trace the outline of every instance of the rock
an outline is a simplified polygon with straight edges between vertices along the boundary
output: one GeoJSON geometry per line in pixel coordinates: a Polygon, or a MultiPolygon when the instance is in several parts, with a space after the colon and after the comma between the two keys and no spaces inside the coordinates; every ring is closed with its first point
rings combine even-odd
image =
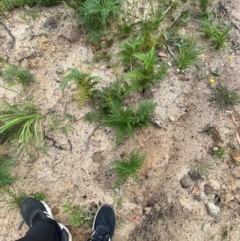
{"type": "Polygon", "coordinates": [[[58,214],[59,212],[59,208],[56,206],[55,205],[52,209],[52,212],[53,216],[58,214]]]}
{"type": "Polygon", "coordinates": [[[23,61],[21,63],[21,67],[25,69],[28,69],[29,65],[28,60],[27,59],[23,59],[23,61]]]}
{"type": "Polygon", "coordinates": [[[204,187],[204,191],[205,195],[209,196],[209,195],[214,193],[214,189],[212,188],[210,184],[205,184],[204,187]]]}
{"type": "Polygon", "coordinates": [[[19,61],[20,61],[34,55],[35,54],[35,50],[29,46],[21,45],[20,45],[16,47],[16,60],[19,61]]]}
{"type": "Polygon", "coordinates": [[[195,195],[194,194],[193,199],[200,202],[201,200],[201,199],[200,195],[195,195]]]}
{"type": "Polygon", "coordinates": [[[197,170],[193,170],[192,172],[192,170],[188,172],[188,174],[191,178],[193,181],[201,180],[204,179],[201,175],[197,170]]]}
{"type": "Polygon", "coordinates": [[[176,121],[174,120],[176,119],[172,116],[169,116],[169,120],[172,122],[176,121]]]}
{"type": "Polygon", "coordinates": [[[218,151],[220,149],[217,147],[213,147],[212,150],[214,152],[218,151]]]}
{"type": "Polygon", "coordinates": [[[80,37],[80,35],[78,27],[72,22],[68,22],[70,21],[66,22],[65,22],[61,30],[61,32],[62,36],[68,40],[72,43],[78,41],[80,37]]]}
{"type": "Polygon", "coordinates": [[[209,231],[211,227],[211,223],[204,223],[202,227],[202,231],[204,232],[208,232],[209,231]]]}
{"type": "Polygon", "coordinates": [[[54,17],[50,17],[44,22],[44,26],[43,24],[44,28],[45,28],[49,31],[52,29],[56,29],[57,27],[57,21],[54,17]]]}
{"type": "Polygon", "coordinates": [[[208,213],[210,216],[215,217],[219,217],[221,213],[220,210],[220,208],[213,203],[208,203],[207,205],[208,213]]]}
{"type": "Polygon", "coordinates": [[[231,157],[234,162],[234,163],[239,165],[240,163],[240,153],[236,152],[233,152],[229,155],[231,155],[231,157]]]}
{"type": "Polygon", "coordinates": [[[194,184],[191,178],[187,175],[185,175],[180,181],[180,183],[182,187],[182,188],[187,189],[189,188],[192,189],[194,184]]]}

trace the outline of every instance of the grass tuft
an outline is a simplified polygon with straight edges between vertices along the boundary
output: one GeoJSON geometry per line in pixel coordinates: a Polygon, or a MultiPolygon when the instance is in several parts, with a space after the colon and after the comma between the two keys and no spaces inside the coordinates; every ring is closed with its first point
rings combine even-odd
{"type": "Polygon", "coordinates": [[[32,104],[12,105],[4,101],[6,108],[0,112],[0,135],[2,143],[9,140],[16,139],[18,148],[22,144],[27,154],[31,156],[30,151],[30,146],[36,149],[42,147],[44,143],[43,136],[42,125],[42,121],[43,115],[39,113],[37,107],[32,104]]]}
{"type": "Polygon", "coordinates": [[[176,61],[179,69],[181,71],[185,69],[194,64],[198,56],[204,52],[203,50],[199,49],[197,49],[197,43],[192,39],[187,40],[182,38],[180,42],[179,43],[175,43],[175,46],[177,46],[179,51],[179,55],[176,57],[176,61]]]}
{"type": "Polygon", "coordinates": [[[235,90],[230,90],[227,86],[220,84],[219,84],[216,86],[217,87],[212,89],[213,100],[221,107],[219,108],[225,108],[230,109],[235,105],[237,105],[240,101],[240,97],[236,92],[235,90]]]}
{"type": "Polygon", "coordinates": [[[14,164],[14,160],[13,159],[1,154],[0,157],[0,188],[4,188],[5,186],[10,185],[17,179],[11,175],[11,168],[12,168],[14,164]]]}
{"type": "Polygon", "coordinates": [[[67,200],[65,204],[62,206],[64,210],[64,212],[70,214],[70,223],[74,226],[76,227],[80,225],[88,224],[89,226],[91,225],[93,220],[96,213],[96,210],[89,208],[86,206],[75,206],[73,205],[73,201],[67,200]]]}

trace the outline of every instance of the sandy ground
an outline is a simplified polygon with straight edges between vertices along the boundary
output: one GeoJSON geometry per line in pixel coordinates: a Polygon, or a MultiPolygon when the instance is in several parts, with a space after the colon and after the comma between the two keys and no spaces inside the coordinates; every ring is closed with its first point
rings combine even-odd
{"type": "MultiPolygon", "coordinates": [[[[89,104],[79,107],[72,97],[70,88],[63,97],[59,87],[63,72],[70,68],[77,68],[83,71],[92,71],[93,75],[101,76],[104,80],[102,86],[117,79],[116,72],[105,63],[93,63],[94,52],[83,40],[84,33],[78,30],[72,18],[74,13],[69,14],[63,6],[48,8],[38,8],[37,20],[32,20],[26,13],[26,9],[18,9],[8,14],[8,19],[5,23],[15,38],[15,44],[7,32],[2,28],[0,32],[0,55],[7,57],[10,63],[18,64],[32,72],[38,81],[28,88],[28,92],[44,114],[55,113],[62,116],[65,111],[76,117],[76,121],[71,125],[75,128],[67,137],[59,131],[55,133],[49,130],[49,118],[44,123],[47,135],[55,139],[65,150],[54,147],[52,141],[46,140],[47,155],[40,154],[36,161],[32,161],[22,152],[13,171],[19,180],[9,189],[17,194],[21,192],[30,193],[40,191],[46,194],[46,201],[52,208],[57,207],[59,211],[54,218],[68,226],[76,241],[86,240],[91,232],[90,228],[83,227],[73,228],[69,222],[69,215],[63,212],[62,205],[71,199],[76,205],[106,203],[113,204],[119,221],[113,241],[132,240],[194,240],[198,241],[223,240],[239,241],[240,205],[240,168],[231,161],[230,154],[235,146],[239,151],[239,144],[234,136],[229,135],[238,131],[240,121],[239,106],[233,111],[220,110],[211,99],[211,91],[209,87],[209,79],[212,71],[220,75],[215,82],[225,84],[230,88],[240,90],[240,42],[239,38],[240,0],[222,2],[227,8],[228,13],[235,25],[231,32],[230,42],[235,44],[220,53],[209,51],[202,56],[198,65],[182,74],[178,73],[175,67],[170,68],[168,77],[161,83],[153,87],[150,96],[158,104],[154,115],[164,126],[160,129],[154,126],[134,132],[134,139],[127,138],[116,148],[114,132],[107,128],[99,127],[84,121],[83,117],[92,108],[89,104]],[[112,161],[130,153],[135,148],[140,148],[147,158],[139,175],[140,185],[130,181],[121,188],[120,195],[123,199],[123,207],[114,206],[115,195],[112,189],[115,177],[108,172],[112,161]],[[189,170],[197,161],[211,164],[208,179],[202,180],[188,175],[189,170]],[[221,160],[211,155],[212,147],[225,147],[226,153],[221,160]],[[209,123],[216,128],[216,135],[208,135],[201,130],[209,123]],[[218,216],[210,215],[207,207],[212,202],[220,211],[218,216]],[[236,125],[230,118],[235,115],[236,125]]],[[[19,232],[16,228],[21,220],[19,210],[7,206],[8,195],[2,191],[0,198],[0,241],[13,240],[23,236],[27,229],[25,224],[19,232]]],[[[7,100],[17,100],[19,96],[1,88],[1,98],[7,100]]],[[[22,90],[17,85],[15,89],[22,90]]]]}

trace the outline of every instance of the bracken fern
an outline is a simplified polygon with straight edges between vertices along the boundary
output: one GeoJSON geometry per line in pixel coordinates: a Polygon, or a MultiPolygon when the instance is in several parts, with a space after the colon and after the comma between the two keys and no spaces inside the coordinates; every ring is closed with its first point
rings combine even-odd
{"type": "Polygon", "coordinates": [[[141,156],[139,150],[133,150],[130,154],[128,158],[124,160],[117,160],[113,161],[113,165],[114,167],[109,171],[117,175],[117,179],[114,186],[116,189],[124,184],[131,178],[136,182],[138,182],[138,178],[137,173],[141,168],[143,163],[144,162],[146,157],[145,155],[141,156]]]}

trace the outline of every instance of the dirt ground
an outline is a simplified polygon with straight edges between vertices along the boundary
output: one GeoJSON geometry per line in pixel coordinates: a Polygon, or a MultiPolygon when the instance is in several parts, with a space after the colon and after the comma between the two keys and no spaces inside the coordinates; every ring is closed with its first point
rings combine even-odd
{"type": "MultiPolygon", "coordinates": [[[[63,5],[50,8],[38,8],[38,17],[34,20],[26,13],[30,9],[17,9],[7,15],[6,25],[14,37],[15,41],[3,27],[0,31],[0,55],[7,57],[10,63],[18,64],[36,75],[37,82],[28,87],[28,92],[44,114],[53,112],[62,116],[65,111],[76,117],[77,121],[73,123],[74,130],[67,137],[61,133],[48,132],[48,119],[44,124],[48,135],[56,140],[58,145],[62,146],[64,150],[57,149],[50,140],[46,140],[48,154],[40,154],[39,158],[33,162],[22,152],[12,172],[19,178],[10,189],[16,194],[21,191],[28,193],[40,191],[46,194],[46,202],[52,207],[58,208],[59,212],[55,214],[55,218],[70,228],[74,241],[83,241],[89,237],[91,230],[85,227],[73,228],[69,222],[69,215],[63,212],[62,204],[71,199],[76,205],[106,203],[114,205],[118,221],[114,241],[194,240],[199,241],[240,240],[240,167],[231,160],[230,153],[239,149],[239,145],[234,134],[240,126],[240,105],[236,106],[234,111],[221,110],[212,100],[209,86],[210,72],[219,74],[213,86],[220,82],[240,92],[240,0],[221,1],[235,26],[231,31],[230,38],[231,47],[220,52],[208,51],[202,55],[198,65],[182,74],[178,73],[175,67],[170,68],[168,76],[163,82],[153,87],[151,91],[151,98],[158,104],[154,115],[164,126],[160,129],[155,126],[135,131],[133,139],[127,138],[116,148],[115,135],[110,129],[97,126],[84,121],[83,117],[92,107],[86,103],[81,109],[72,97],[70,88],[63,96],[59,87],[63,72],[70,68],[77,68],[84,71],[92,71],[92,75],[101,76],[104,80],[104,85],[117,79],[116,72],[105,63],[97,63],[93,61],[94,54],[91,48],[83,41],[84,33],[77,29],[74,20],[74,12],[68,12],[63,5]],[[115,196],[112,188],[115,178],[108,171],[113,160],[120,159],[130,153],[135,148],[140,148],[147,158],[139,175],[139,185],[131,181],[124,185],[119,192],[123,200],[123,208],[114,204],[115,196]],[[188,175],[192,165],[200,162],[211,164],[208,178],[202,179],[196,175],[188,175]],[[224,147],[227,153],[220,159],[211,155],[213,147],[224,147]],[[201,130],[208,124],[215,127],[215,135],[208,135],[201,130]],[[231,120],[234,115],[236,123],[231,120]],[[214,211],[208,207],[213,206],[214,211]]],[[[0,241],[14,240],[24,235],[27,229],[25,224],[19,232],[17,228],[21,218],[18,210],[7,205],[8,195],[2,191],[0,198],[0,241]]],[[[1,99],[10,100],[18,100],[17,94],[0,88],[1,99]]],[[[185,29],[191,31],[190,23],[185,29]]],[[[21,90],[21,87],[15,86],[15,89],[21,90]]]]}

